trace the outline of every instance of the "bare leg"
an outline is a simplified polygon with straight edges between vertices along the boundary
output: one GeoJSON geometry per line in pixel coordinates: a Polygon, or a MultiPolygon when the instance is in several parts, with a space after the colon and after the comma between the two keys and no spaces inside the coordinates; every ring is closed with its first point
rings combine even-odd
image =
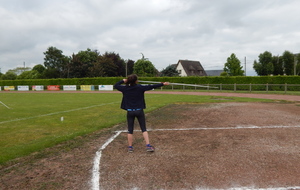
{"type": "Polygon", "coordinates": [[[143,131],[143,136],[146,143],[146,144],[150,144],[148,133],[146,130],[144,133],[143,131]]]}
{"type": "Polygon", "coordinates": [[[128,139],[128,145],[131,146],[132,146],[133,142],[133,134],[129,134],[127,135],[128,139]]]}

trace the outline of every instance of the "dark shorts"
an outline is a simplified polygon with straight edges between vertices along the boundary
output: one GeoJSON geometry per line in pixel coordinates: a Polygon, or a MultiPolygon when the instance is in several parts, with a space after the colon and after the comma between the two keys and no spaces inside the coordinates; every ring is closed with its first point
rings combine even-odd
{"type": "Polygon", "coordinates": [[[128,132],[129,134],[133,134],[134,128],[134,124],[135,118],[137,118],[142,132],[148,131],[146,130],[146,126],[145,115],[143,109],[141,109],[139,110],[131,111],[127,111],[127,116],[128,132]]]}

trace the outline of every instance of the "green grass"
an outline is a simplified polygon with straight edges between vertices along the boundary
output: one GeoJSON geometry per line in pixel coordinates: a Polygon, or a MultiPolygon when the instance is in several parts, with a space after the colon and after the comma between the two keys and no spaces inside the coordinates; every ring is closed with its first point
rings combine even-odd
{"type": "MultiPolygon", "coordinates": [[[[27,155],[75,138],[76,137],[88,134],[114,125],[126,121],[125,112],[120,109],[121,94],[99,93],[0,93],[0,101],[11,109],[6,108],[4,105],[0,104],[0,165],[5,163],[10,160],[27,155]],[[64,117],[64,122],[61,121],[61,117],[64,117]]],[[[166,105],[179,102],[196,103],[225,102],[238,102],[261,101],[271,102],[268,100],[257,99],[228,97],[218,98],[210,96],[177,95],[151,94],[146,94],[147,109],[144,111],[149,112],[166,105]]]]}

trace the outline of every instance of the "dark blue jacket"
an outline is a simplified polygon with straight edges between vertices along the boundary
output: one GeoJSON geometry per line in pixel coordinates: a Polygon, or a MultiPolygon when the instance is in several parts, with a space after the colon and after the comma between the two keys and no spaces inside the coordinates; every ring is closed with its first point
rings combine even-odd
{"type": "Polygon", "coordinates": [[[145,109],[146,107],[144,96],[144,92],[147,91],[163,86],[163,83],[151,85],[143,85],[137,84],[133,86],[131,86],[121,85],[125,82],[122,80],[121,80],[114,85],[115,88],[123,93],[123,96],[121,104],[121,108],[126,110],[129,109],[145,109]]]}

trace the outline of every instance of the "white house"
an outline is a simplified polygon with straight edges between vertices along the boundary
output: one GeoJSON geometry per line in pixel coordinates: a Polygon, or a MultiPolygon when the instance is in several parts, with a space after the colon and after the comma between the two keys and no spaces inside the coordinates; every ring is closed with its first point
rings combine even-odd
{"type": "Polygon", "coordinates": [[[183,60],[179,60],[176,66],[176,70],[179,72],[179,76],[207,76],[207,75],[204,69],[199,61],[183,60]]]}

